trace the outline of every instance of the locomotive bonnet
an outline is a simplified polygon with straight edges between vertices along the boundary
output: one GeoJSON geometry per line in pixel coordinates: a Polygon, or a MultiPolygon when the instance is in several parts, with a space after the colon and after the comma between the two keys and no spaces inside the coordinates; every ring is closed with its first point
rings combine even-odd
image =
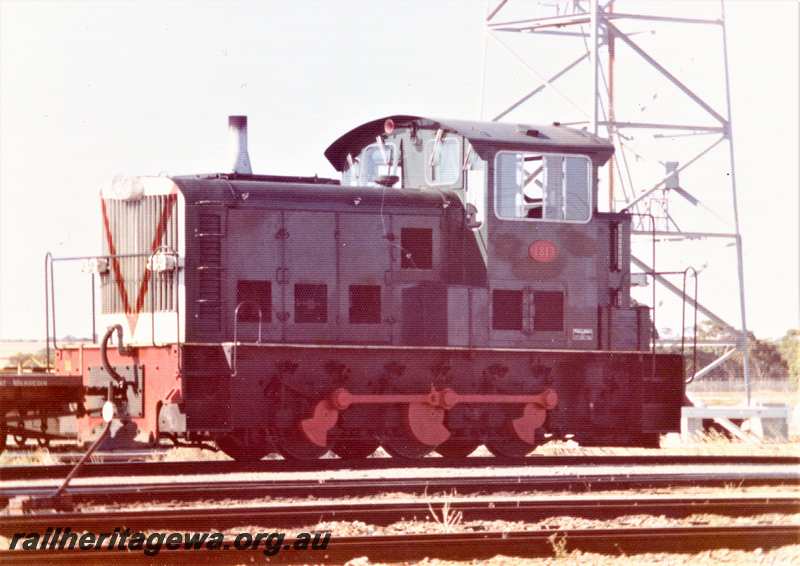
{"type": "Polygon", "coordinates": [[[97,345],[57,349],[56,372],[80,376],[84,394],[78,430],[88,440],[101,424],[96,412],[110,383],[124,384],[118,397],[130,435],[144,441],[213,442],[235,459],[258,459],[274,451],[288,458],[314,459],[331,450],[343,457],[365,457],[381,446],[395,457],[416,458],[435,450],[452,457],[466,456],[482,443],[496,455],[522,457],[547,439],[570,437],[585,445],[653,445],[660,434],[678,430],[683,393],[683,363],[680,355],[655,352],[650,310],[630,297],[630,214],[598,211],[598,171],[614,152],[609,141],[568,127],[438,119],[397,114],[360,125],[333,142],[324,153],[340,179],[252,174],[246,148],[246,117],[230,117],[235,147],[232,172],[184,176],[119,178],[101,193],[102,253],[91,262],[100,286],[99,329],[108,330],[97,345]]]}

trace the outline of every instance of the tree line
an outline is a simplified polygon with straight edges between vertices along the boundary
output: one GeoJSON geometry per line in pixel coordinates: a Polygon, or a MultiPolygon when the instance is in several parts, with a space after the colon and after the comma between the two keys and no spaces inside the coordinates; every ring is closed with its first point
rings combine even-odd
{"type": "MultiPolygon", "coordinates": [[[[784,336],[777,340],[764,340],[756,338],[752,332],[748,333],[748,340],[750,355],[750,376],[756,379],[788,380],[795,384],[800,384],[800,328],[787,330],[784,336]]],[[[705,345],[697,349],[697,367],[692,367],[693,359],[691,339],[687,338],[684,354],[687,360],[687,376],[705,367],[724,354],[728,347],[722,346],[717,347],[705,345]]],[[[739,351],[704,376],[703,379],[732,380],[743,376],[743,355],[739,351]]],[[[699,327],[697,336],[699,341],[732,338],[729,330],[722,326],[705,320],[699,327]]]]}

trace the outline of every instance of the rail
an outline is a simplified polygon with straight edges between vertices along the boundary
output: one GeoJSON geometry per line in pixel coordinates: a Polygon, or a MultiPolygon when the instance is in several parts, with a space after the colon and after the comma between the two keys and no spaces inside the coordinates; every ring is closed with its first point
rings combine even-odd
{"type": "MultiPolygon", "coordinates": [[[[321,522],[334,521],[361,522],[373,525],[388,525],[412,517],[422,521],[438,520],[436,509],[446,504],[451,512],[461,514],[463,521],[519,521],[528,523],[564,516],[608,520],[636,513],[680,519],[695,514],[712,514],[733,517],[744,517],[769,513],[792,514],[800,505],[800,498],[785,495],[761,496],[710,496],[706,494],[690,496],[631,496],[612,496],[593,500],[584,496],[571,496],[554,499],[525,495],[511,497],[479,495],[468,497],[447,496],[397,502],[378,500],[359,502],[323,502],[315,501],[226,507],[212,506],[183,508],[86,511],[59,513],[59,526],[68,526],[74,531],[101,531],[110,524],[139,530],[168,529],[202,530],[235,528],[242,525],[261,524],[283,528],[296,528],[321,522]]],[[[16,532],[44,532],[53,522],[52,512],[7,515],[0,519],[0,533],[9,536],[16,532]]]]}
{"type": "MultiPolygon", "coordinates": [[[[257,462],[215,461],[210,460],[152,461],[155,452],[148,450],[132,452],[103,452],[96,455],[97,460],[83,466],[82,477],[113,477],[215,475],[248,472],[274,473],[311,472],[326,472],[344,470],[389,470],[412,467],[420,471],[447,468],[457,468],[463,470],[493,468],[498,470],[523,466],[559,467],[574,466],[587,468],[601,466],[745,466],[749,465],[766,466],[786,465],[800,467],[800,457],[751,453],[740,455],[667,455],[657,453],[642,455],[534,455],[521,459],[512,459],[482,456],[472,456],[464,458],[424,458],[410,463],[406,460],[385,457],[381,458],[353,459],[330,458],[304,461],[262,460],[257,462]]],[[[22,481],[63,478],[72,467],[69,463],[49,465],[9,465],[0,470],[0,481],[22,481]]],[[[82,457],[81,453],[59,453],[51,449],[52,456],[74,463],[82,457]]]]}
{"type": "MultiPolygon", "coordinates": [[[[627,468],[625,472],[589,473],[584,469],[564,469],[554,474],[520,473],[519,469],[503,475],[474,475],[466,470],[458,475],[420,475],[389,477],[337,478],[317,473],[310,479],[232,479],[226,474],[219,474],[213,479],[206,476],[187,476],[159,482],[130,480],[121,483],[87,482],[71,486],[68,492],[73,504],[117,505],[141,502],[179,502],[290,498],[295,499],[312,497],[333,499],[367,497],[388,493],[398,493],[426,496],[456,492],[461,496],[495,492],[514,494],[538,492],[596,492],[606,490],[646,490],[683,487],[723,487],[780,486],[787,490],[795,490],[800,483],[795,464],[770,468],[745,468],[741,471],[732,471],[732,466],[720,466],[721,470],[691,471],[683,470],[664,472],[652,467],[635,469],[627,468]]],[[[5,486],[0,494],[0,507],[17,497],[40,499],[52,494],[53,486],[37,483],[5,486]]]]}

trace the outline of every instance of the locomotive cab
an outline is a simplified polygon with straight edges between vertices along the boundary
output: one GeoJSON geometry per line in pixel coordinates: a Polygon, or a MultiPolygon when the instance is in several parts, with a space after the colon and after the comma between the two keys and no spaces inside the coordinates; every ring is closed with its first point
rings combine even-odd
{"type": "Polygon", "coordinates": [[[627,214],[597,212],[597,172],[613,152],[613,146],[596,136],[556,124],[547,126],[438,120],[407,116],[394,116],[362,125],[341,137],[325,151],[330,161],[342,174],[342,184],[388,190],[437,193],[458,203],[459,214],[449,213],[443,229],[448,238],[440,259],[448,278],[448,309],[449,320],[457,320],[459,305],[469,305],[471,312],[465,333],[451,327],[448,343],[452,345],[473,345],[475,341],[499,347],[644,350],[649,347],[649,312],[631,303],[628,269],[630,220],[627,214]],[[624,329],[612,332],[609,325],[614,319],[624,321],[624,329]]]}

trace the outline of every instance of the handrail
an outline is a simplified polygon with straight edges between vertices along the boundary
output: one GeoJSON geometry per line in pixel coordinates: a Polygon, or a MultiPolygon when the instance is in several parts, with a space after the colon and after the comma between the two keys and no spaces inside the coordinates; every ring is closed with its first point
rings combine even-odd
{"type": "Polygon", "coordinates": [[[231,358],[232,368],[232,372],[231,376],[234,377],[237,375],[237,356],[238,332],[239,312],[242,306],[249,303],[257,308],[258,312],[258,337],[256,343],[260,344],[262,336],[262,324],[263,314],[259,305],[253,301],[245,300],[238,303],[234,312],[234,328],[232,352],[231,358]]]}
{"type": "MultiPolygon", "coordinates": [[[[150,258],[159,253],[164,253],[180,258],[179,252],[160,245],[155,252],[124,254],[105,254],[77,256],[54,257],[50,251],[46,252],[44,260],[45,325],[46,329],[46,371],[50,372],[50,346],[52,341],[53,350],[58,350],[57,341],[55,291],[55,262],[62,262],[99,259],[150,258]]],[[[175,286],[176,342],[180,342],[180,284],[176,277],[175,286]]],[[[92,298],[92,334],[93,342],[96,341],[95,277],[92,272],[91,286],[92,298]]],[[[151,307],[151,314],[153,314],[153,294],[151,289],[150,297],[151,307]]],[[[153,344],[155,346],[154,330],[151,326],[153,344]]],[[[150,325],[154,325],[154,317],[150,325]]]]}
{"type": "MultiPolygon", "coordinates": [[[[46,371],[50,372],[50,300],[48,292],[48,285],[51,279],[50,275],[52,275],[52,264],[53,258],[52,253],[48,251],[45,256],[44,282],[45,306],[46,340],[46,371]]],[[[54,349],[58,349],[55,343],[55,308],[53,303],[53,306],[54,349]]],[[[54,304],[54,296],[52,301],[54,304]]]]}
{"type": "Polygon", "coordinates": [[[652,213],[635,213],[629,212],[625,211],[632,216],[646,217],[650,219],[651,233],[651,271],[646,273],[652,277],[652,301],[651,305],[652,317],[651,346],[651,378],[655,380],[656,366],[656,336],[657,332],[656,317],[656,225],[655,218],[652,213]]]}
{"type": "MultiPolygon", "coordinates": [[[[685,317],[686,295],[686,281],[689,271],[693,273],[694,283],[694,300],[693,365],[695,369],[697,362],[697,318],[698,272],[692,265],[682,271],[674,272],[657,272],[656,267],[656,225],[655,218],[652,213],[628,213],[633,216],[650,217],[652,254],[651,271],[645,273],[652,277],[652,321],[653,331],[651,339],[652,343],[652,368],[653,378],[655,374],[655,361],[656,333],[657,329],[656,322],[656,275],[683,275],[683,285],[681,297],[682,303],[681,346],[681,356],[684,357],[685,347],[685,317]]],[[[694,375],[685,380],[686,384],[692,383],[694,375]]]]}
{"type": "Polygon", "coordinates": [[[685,380],[685,384],[690,384],[694,379],[697,366],[697,309],[698,287],[698,272],[693,266],[689,266],[683,271],[682,314],[681,354],[683,358],[684,352],[685,323],[686,287],[686,280],[688,272],[691,271],[694,282],[694,311],[693,336],[692,375],[685,380]]]}

